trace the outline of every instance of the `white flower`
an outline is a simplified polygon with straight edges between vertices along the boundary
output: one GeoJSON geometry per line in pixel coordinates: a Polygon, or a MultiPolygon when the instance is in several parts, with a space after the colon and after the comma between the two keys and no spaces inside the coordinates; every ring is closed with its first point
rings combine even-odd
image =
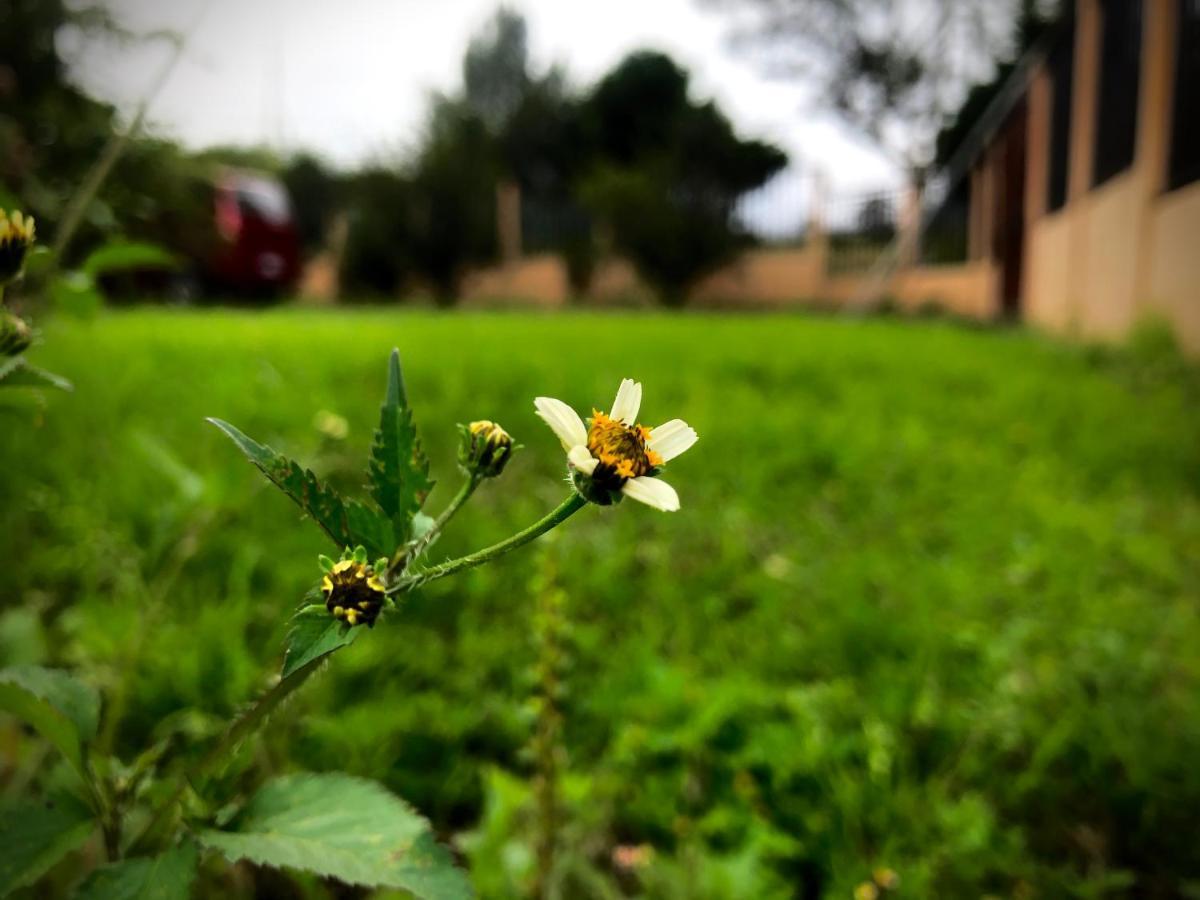
{"type": "Polygon", "coordinates": [[[642,384],[626,378],[621,383],[609,415],[595,409],[589,427],[570,406],[555,398],[539,397],[535,399],[535,411],[550,427],[562,443],[575,476],[575,483],[587,499],[606,505],[619,493],[663,511],[679,510],[679,497],[670,485],[655,477],[664,464],[689,449],[697,440],[697,432],[679,418],[652,429],[636,423],[642,396],[642,384]]]}

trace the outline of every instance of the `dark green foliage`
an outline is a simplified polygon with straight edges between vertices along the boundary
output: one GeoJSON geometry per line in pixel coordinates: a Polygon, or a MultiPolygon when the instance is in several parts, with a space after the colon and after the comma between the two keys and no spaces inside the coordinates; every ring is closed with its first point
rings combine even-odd
{"type": "Polygon", "coordinates": [[[307,665],[353,642],[363,629],[352,628],[331,616],[324,604],[303,607],[293,618],[290,629],[284,642],[285,652],[281,677],[286,678],[307,665]]]}
{"type": "Polygon", "coordinates": [[[67,854],[78,848],[96,829],[91,810],[69,796],[60,796],[51,801],[6,801],[0,805],[0,896],[6,896],[17,888],[32,884],[67,854]]]}
{"type": "MultiPolygon", "coordinates": [[[[296,224],[304,249],[311,254],[323,248],[331,222],[342,201],[343,184],[341,179],[316,157],[306,154],[300,154],[289,161],[281,174],[282,180],[287,189],[292,202],[296,224]]],[[[379,198],[381,202],[386,202],[386,198],[379,198]]]]}
{"type": "Polygon", "coordinates": [[[76,895],[77,900],[188,900],[192,895],[191,885],[196,876],[198,857],[196,846],[188,840],[180,845],[157,856],[132,858],[101,867],[93,872],[82,885],[76,895]]]}
{"type": "Polygon", "coordinates": [[[284,867],[308,871],[352,885],[379,886],[402,889],[423,900],[458,900],[472,896],[465,875],[454,867],[449,853],[437,845],[426,821],[408,805],[373,782],[340,774],[284,776],[273,780],[256,792],[228,829],[202,831],[198,837],[203,844],[222,853],[231,863],[244,859],[261,866],[284,867]]]}
{"type": "Polygon", "coordinates": [[[699,277],[728,260],[746,241],[733,222],[734,203],[742,194],[764,183],[787,163],[783,152],[767,144],[738,139],[728,120],[712,103],[696,104],[688,99],[688,75],[669,58],[659,53],[641,52],[630,55],[601,80],[583,106],[582,117],[593,155],[593,167],[578,188],[585,207],[610,230],[616,249],[631,259],[640,272],[670,306],[684,302],[687,290],[699,277]]]}
{"type": "Polygon", "coordinates": [[[95,736],[99,714],[99,698],[94,689],[62,671],[27,665],[0,670],[0,709],[19,718],[34,728],[61,753],[79,776],[86,781],[89,777],[86,768],[86,745],[95,736]]]}
{"type": "Polygon", "coordinates": [[[489,261],[495,254],[495,202],[496,180],[495,148],[483,122],[463,102],[444,97],[434,97],[426,128],[425,141],[411,173],[413,257],[419,275],[427,281],[440,305],[449,305],[457,299],[460,280],[468,265],[489,261]]]}

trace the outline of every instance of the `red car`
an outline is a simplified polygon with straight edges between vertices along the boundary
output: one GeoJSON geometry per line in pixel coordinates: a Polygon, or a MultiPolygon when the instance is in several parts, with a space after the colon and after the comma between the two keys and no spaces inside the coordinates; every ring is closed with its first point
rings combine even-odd
{"type": "Polygon", "coordinates": [[[292,288],[300,273],[300,242],[289,197],[284,186],[272,176],[243,170],[226,169],[217,176],[213,196],[216,236],[207,259],[203,263],[202,280],[210,292],[260,296],[273,296],[292,288]]]}

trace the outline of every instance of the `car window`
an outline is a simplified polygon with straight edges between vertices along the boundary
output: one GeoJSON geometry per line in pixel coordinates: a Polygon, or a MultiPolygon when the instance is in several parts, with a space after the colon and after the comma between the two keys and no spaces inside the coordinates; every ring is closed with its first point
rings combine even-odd
{"type": "Polygon", "coordinates": [[[271,224],[279,225],[288,222],[291,218],[291,209],[287,193],[280,184],[264,179],[241,178],[236,185],[236,191],[239,202],[244,208],[271,224]]]}

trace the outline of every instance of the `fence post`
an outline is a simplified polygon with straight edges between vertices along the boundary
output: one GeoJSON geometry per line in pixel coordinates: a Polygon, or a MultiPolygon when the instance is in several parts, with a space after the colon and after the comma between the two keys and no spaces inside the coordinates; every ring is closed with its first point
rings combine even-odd
{"type": "Polygon", "coordinates": [[[905,190],[898,224],[899,228],[898,268],[910,268],[918,263],[920,255],[920,234],[922,189],[919,182],[913,180],[905,190]]]}
{"type": "Polygon", "coordinates": [[[513,180],[500,180],[496,187],[497,242],[501,260],[503,264],[515,263],[522,257],[521,216],[521,199],[519,185],[513,180]]]}
{"type": "Polygon", "coordinates": [[[819,296],[826,294],[825,286],[829,277],[829,244],[826,226],[826,209],[828,184],[824,170],[813,171],[812,186],[805,247],[806,253],[811,254],[813,261],[813,270],[816,275],[815,293],[819,296]]]}

